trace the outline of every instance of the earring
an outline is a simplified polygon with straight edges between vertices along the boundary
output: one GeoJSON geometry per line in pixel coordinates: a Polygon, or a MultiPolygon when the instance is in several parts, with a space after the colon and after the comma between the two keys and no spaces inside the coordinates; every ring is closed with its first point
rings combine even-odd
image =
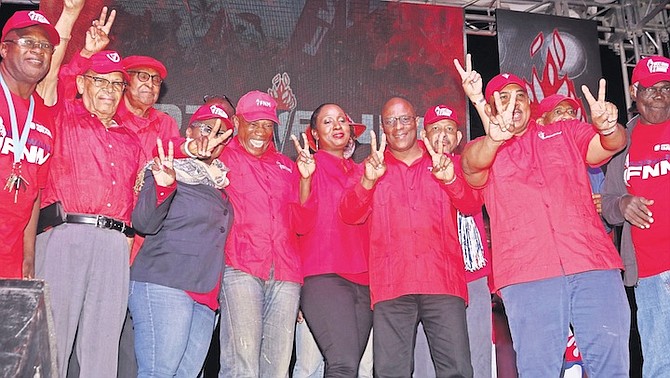
{"type": "Polygon", "coordinates": [[[315,142],[316,148],[316,150],[319,150],[319,141],[317,138],[315,142]]]}

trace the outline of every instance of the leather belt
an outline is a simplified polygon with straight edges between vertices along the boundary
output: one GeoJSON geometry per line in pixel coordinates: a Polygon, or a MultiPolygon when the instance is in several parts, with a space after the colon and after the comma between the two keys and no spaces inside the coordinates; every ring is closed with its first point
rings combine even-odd
{"type": "Polygon", "coordinates": [[[76,214],[66,214],[66,223],[85,224],[93,225],[99,228],[115,230],[120,232],[129,237],[133,237],[135,234],[135,230],[124,222],[108,217],[100,215],[76,214]]]}

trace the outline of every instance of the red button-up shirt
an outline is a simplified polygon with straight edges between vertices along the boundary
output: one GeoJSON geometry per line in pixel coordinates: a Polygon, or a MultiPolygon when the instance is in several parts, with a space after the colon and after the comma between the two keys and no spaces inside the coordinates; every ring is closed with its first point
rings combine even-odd
{"type": "Polygon", "coordinates": [[[128,110],[123,99],[122,99],[117,112],[119,123],[133,132],[138,136],[143,153],[142,158],[141,165],[153,159],[152,153],[156,145],[156,139],[160,138],[165,141],[175,138],[180,136],[179,128],[174,118],[165,113],[150,107],[148,111],[147,117],[140,117],[128,110]]]}
{"type": "Polygon", "coordinates": [[[590,184],[586,169],[586,155],[589,143],[596,133],[591,125],[577,121],[558,122],[539,128],[533,121],[522,136],[507,141],[499,150],[490,171],[483,193],[491,221],[493,268],[493,280],[497,289],[513,284],[578,273],[592,270],[622,268],[622,262],[611,240],[607,236],[592,201],[590,184]]]}
{"type": "Polygon", "coordinates": [[[350,159],[343,159],[323,151],[319,151],[314,154],[316,168],[311,180],[311,190],[310,195],[304,205],[304,213],[299,240],[300,252],[302,258],[303,276],[309,276],[329,273],[346,274],[367,273],[368,267],[369,231],[367,225],[353,225],[344,223],[337,212],[346,185],[349,179],[353,178],[360,179],[363,173],[362,166],[356,164],[350,159]]]}
{"type": "MultiPolygon", "coordinates": [[[[22,278],[23,240],[24,230],[30,218],[33,205],[40,189],[44,188],[46,181],[52,154],[54,133],[53,116],[40,97],[34,92],[35,107],[32,125],[29,132],[21,163],[21,175],[26,181],[25,190],[19,190],[15,201],[15,190],[10,192],[4,188],[7,179],[11,174],[14,161],[12,133],[8,107],[4,93],[0,90],[0,234],[4,240],[0,244],[0,278],[22,278]]],[[[30,102],[12,94],[12,98],[16,112],[18,131],[22,133],[30,102]]]]}
{"type": "Polygon", "coordinates": [[[372,190],[367,190],[361,186],[359,176],[354,184],[345,191],[340,207],[341,218],[348,223],[359,223],[368,220],[370,228],[370,253],[369,264],[371,304],[409,294],[446,294],[468,299],[463,258],[457,234],[456,207],[467,215],[481,210],[481,201],[478,193],[466,184],[460,173],[458,156],[452,156],[458,173],[455,181],[447,186],[432,175],[432,161],[422,142],[417,142],[424,151],[423,156],[408,166],[394,157],[389,151],[385,152],[386,172],[377,182],[372,190]]]}
{"type": "Polygon", "coordinates": [[[262,279],[269,279],[270,271],[274,266],[274,277],[278,280],[302,283],[302,275],[297,244],[296,226],[299,221],[299,173],[294,162],[277,151],[272,144],[262,156],[256,157],[248,153],[235,137],[226,147],[219,159],[232,170],[227,174],[231,184],[225,188],[234,207],[234,221],[227,240],[225,250],[226,264],[262,279]]]}
{"type": "Polygon", "coordinates": [[[81,99],[66,98],[64,88],[74,77],[83,58],[79,56],[73,63],[62,67],[59,77],[59,82],[64,82],[62,87],[59,83],[58,102],[53,108],[56,114],[55,126],[57,135],[50,175],[42,201],[42,206],[61,200],[65,212],[108,216],[126,222],[130,222],[134,199],[134,187],[141,159],[141,149],[139,140],[133,132],[123,126],[117,125],[106,128],[95,115],[86,110],[81,99]]]}

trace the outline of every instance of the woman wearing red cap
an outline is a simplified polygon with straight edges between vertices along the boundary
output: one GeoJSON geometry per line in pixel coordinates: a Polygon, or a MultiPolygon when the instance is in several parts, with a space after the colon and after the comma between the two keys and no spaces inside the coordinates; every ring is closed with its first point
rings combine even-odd
{"type": "MultiPolygon", "coordinates": [[[[218,308],[218,296],[224,263],[224,246],[233,218],[232,206],[223,188],[228,184],[227,167],[217,159],[223,149],[223,142],[212,150],[209,158],[203,160],[191,158],[173,159],[173,147],[170,141],[167,157],[159,138],[158,156],[147,169],[143,186],[133,214],[133,225],[137,231],[145,235],[145,240],[130,272],[129,308],[133,319],[135,331],[135,349],[138,365],[138,377],[165,376],[196,377],[200,371],[206,357],[215,323],[215,312],[218,308]]],[[[192,116],[185,136],[193,138],[218,136],[221,142],[232,133],[233,126],[225,111],[216,105],[204,105],[192,116]]]]}
{"type": "Polygon", "coordinates": [[[335,104],[327,103],[319,106],[312,114],[307,135],[303,134],[305,146],[301,147],[296,138],[292,137],[299,155],[297,162],[302,175],[301,188],[301,201],[306,214],[299,242],[304,278],[301,296],[301,309],[326,362],[325,377],[356,377],[360,360],[366,346],[372,322],[368,281],[368,249],[369,241],[367,225],[347,225],[340,218],[337,211],[341,195],[350,177],[359,178],[362,174],[362,167],[345,155],[353,136],[349,120],[342,108],[335,104]],[[307,144],[312,144],[316,152],[311,156],[307,144]],[[310,138],[315,143],[307,143],[310,138]]]}

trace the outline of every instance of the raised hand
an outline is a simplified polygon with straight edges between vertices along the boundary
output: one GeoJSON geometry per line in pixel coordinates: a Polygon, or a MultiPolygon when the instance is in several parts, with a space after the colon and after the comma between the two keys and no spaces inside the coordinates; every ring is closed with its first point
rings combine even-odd
{"type": "Polygon", "coordinates": [[[63,6],[65,10],[79,12],[83,8],[85,1],[86,0],[64,0],[63,2],[63,6]]]}
{"type": "Polygon", "coordinates": [[[386,165],[384,162],[384,153],[386,146],[386,138],[385,134],[382,134],[379,147],[377,147],[377,138],[375,132],[371,130],[370,134],[371,142],[371,152],[364,162],[365,166],[364,175],[364,179],[367,180],[370,187],[367,189],[370,189],[374,183],[386,173],[386,165]]]}
{"type": "Polygon", "coordinates": [[[316,164],[314,159],[310,152],[306,134],[303,131],[302,136],[304,146],[301,146],[296,136],[292,134],[291,139],[298,154],[296,162],[300,173],[303,178],[307,178],[311,177],[315,170],[316,164]]]}
{"type": "Polygon", "coordinates": [[[481,75],[476,71],[472,69],[471,55],[466,53],[465,68],[463,67],[458,59],[454,59],[454,64],[462,80],[462,85],[465,93],[471,101],[476,102],[483,98],[483,85],[481,75]]]}
{"type": "Polygon", "coordinates": [[[158,186],[167,187],[172,185],[176,179],[176,173],[173,167],[174,151],[174,146],[172,141],[169,141],[168,146],[168,153],[166,157],[163,145],[161,138],[157,138],[156,142],[158,151],[158,156],[153,159],[154,161],[151,168],[155,181],[158,186]]]}
{"type": "Polygon", "coordinates": [[[425,131],[422,131],[422,138],[427,150],[431,157],[432,161],[432,173],[437,179],[445,183],[452,183],[455,177],[455,173],[453,161],[444,152],[444,147],[443,142],[446,135],[444,132],[440,132],[437,137],[437,150],[435,150],[426,136],[425,131]]]}
{"type": "Polygon", "coordinates": [[[102,8],[99,19],[93,21],[86,33],[85,45],[84,50],[89,57],[100,51],[104,50],[106,48],[110,41],[108,36],[116,16],[116,11],[112,10],[108,16],[108,9],[106,6],[102,8]]]}
{"type": "Polygon", "coordinates": [[[586,85],[582,85],[582,91],[589,105],[591,113],[591,120],[593,124],[599,132],[614,130],[613,128],[617,126],[618,110],[616,106],[609,102],[605,101],[606,85],[606,80],[601,78],[599,82],[598,96],[597,99],[592,95],[589,89],[586,85]]]}
{"type": "Polygon", "coordinates": [[[501,142],[509,139],[513,137],[513,132],[515,129],[513,118],[516,100],[516,93],[512,93],[510,100],[506,106],[503,106],[499,92],[495,91],[494,94],[494,100],[496,108],[496,112],[495,116],[487,107],[486,114],[489,119],[488,129],[485,130],[488,136],[495,142],[501,142]]]}
{"type": "Polygon", "coordinates": [[[188,149],[191,155],[193,155],[199,159],[206,160],[212,156],[212,151],[218,146],[224,143],[233,133],[233,128],[226,130],[222,135],[218,135],[222,123],[221,119],[217,119],[211,130],[207,136],[203,135],[197,138],[192,139],[188,144],[184,145],[184,148],[188,149]]]}

